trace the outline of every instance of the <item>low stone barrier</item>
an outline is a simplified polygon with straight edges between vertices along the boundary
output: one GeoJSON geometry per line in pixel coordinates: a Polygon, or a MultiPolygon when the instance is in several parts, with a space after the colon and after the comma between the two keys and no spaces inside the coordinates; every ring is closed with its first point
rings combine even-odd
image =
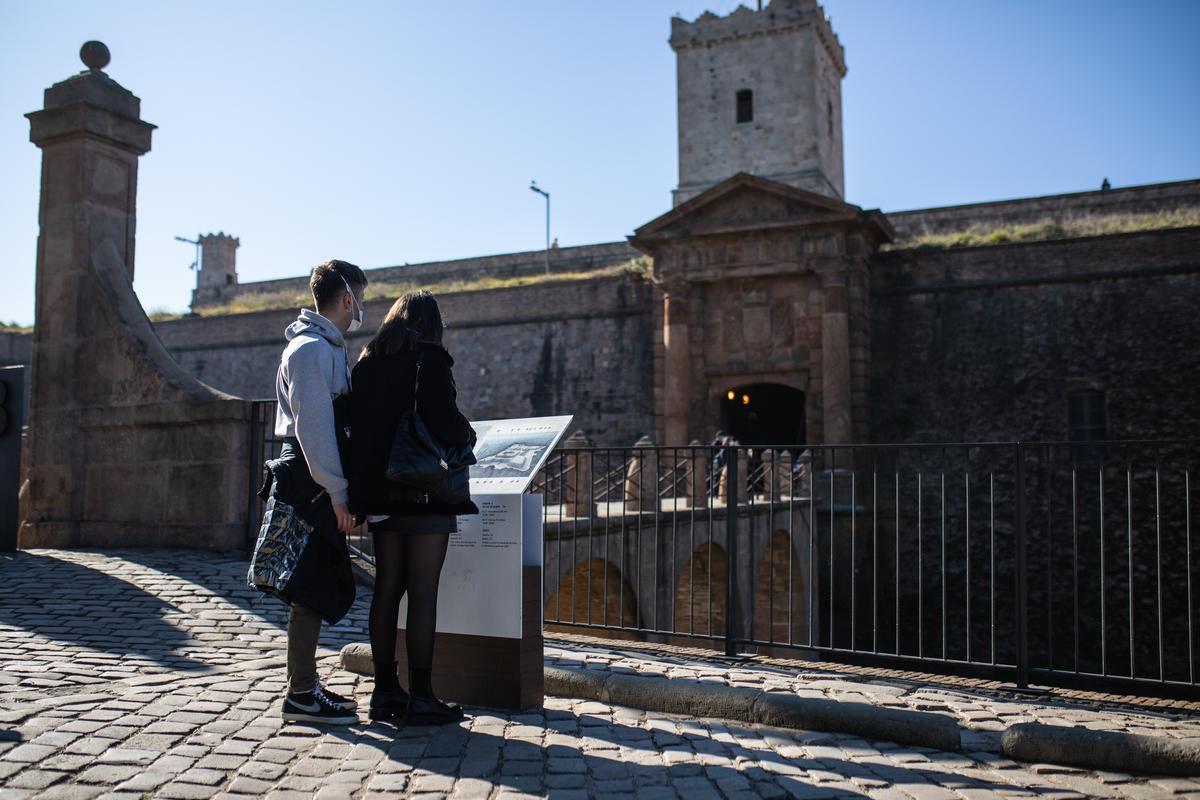
{"type": "Polygon", "coordinates": [[[587,698],[629,707],[700,717],[711,717],[797,729],[845,733],[865,738],[953,751],[960,750],[960,733],[956,721],[947,715],[878,707],[870,704],[798,697],[792,694],[651,676],[545,667],[546,694],[587,698]]]}
{"type": "Polygon", "coordinates": [[[1000,742],[1004,756],[1020,761],[1050,763],[1119,772],[1185,776],[1200,776],[1200,741],[1193,739],[1181,739],[1032,723],[1017,723],[1006,729],[1000,742]]]}

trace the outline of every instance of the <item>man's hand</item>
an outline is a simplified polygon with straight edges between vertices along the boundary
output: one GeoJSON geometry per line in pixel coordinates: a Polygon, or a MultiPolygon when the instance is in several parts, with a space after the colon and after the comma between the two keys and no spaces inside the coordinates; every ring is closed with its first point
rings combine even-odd
{"type": "Polygon", "coordinates": [[[337,521],[338,530],[342,532],[349,532],[356,526],[354,517],[350,512],[346,503],[333,503],[332,507],[336,517],[337,521]]]}

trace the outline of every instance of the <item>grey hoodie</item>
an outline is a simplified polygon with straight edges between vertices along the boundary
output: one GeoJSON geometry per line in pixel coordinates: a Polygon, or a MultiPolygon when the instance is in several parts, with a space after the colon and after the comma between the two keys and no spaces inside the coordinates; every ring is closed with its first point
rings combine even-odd
{"type": "Polygon", "coordinates": [[[289,343],[283,351],[276,378],[277,410],[274,434],[297,438],[313,479],[328,492],[333,503],[345,503],[348,499],[348,484],[343,471],[338,449],[332,400],[350,391],[350,377],[343,335],[331,321],[309,309],[302,309],[297,320],[286,328],[285,336],[289,343]]]}

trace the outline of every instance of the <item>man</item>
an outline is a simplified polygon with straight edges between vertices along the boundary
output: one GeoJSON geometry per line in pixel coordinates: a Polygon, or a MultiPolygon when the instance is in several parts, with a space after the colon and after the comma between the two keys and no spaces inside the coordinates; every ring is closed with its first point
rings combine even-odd
{"type": "MultiPolygon", "coordinates": [[[[334,259],[314,268],[309,282],[316,310],[303,309],[284,334],[289,342],[283,352],[275,381],[278,405],[274,432],[285,441],[283,458],[293,457],[298,469],[306,468],[314,483],[326,493],[333,512],[307,520],[319,530],[322,525],[346,532],[354,528],[355,520],[348,508],[348,484],[341,462],[334,400],[350,392],[350,375],[344,336],[363,325],[363,296],[367,280],[360,267],[334,259]]],[[[322,621],[321,615],[301,602],[292,602],[288,626],[287,672],[288,685],[282,711],[283,720],[347,724],[357,723],[356,704],[322,686],[317,675],[316,652],[322,621]]]]}

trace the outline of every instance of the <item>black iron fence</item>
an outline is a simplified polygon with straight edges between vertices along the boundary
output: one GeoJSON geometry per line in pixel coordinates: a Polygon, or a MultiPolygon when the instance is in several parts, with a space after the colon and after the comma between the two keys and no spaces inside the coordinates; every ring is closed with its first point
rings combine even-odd
{"type": "MultiPolygon", "coordinates": [[[[870,446],[563,448],[554,453],[530,490],[544,495],[544,620],[546,626],[655,641],[706,642],[729,653],[784,651],[832,659],[1031,682],[1197,697],[1192,540],[1197,446],[1195,441],[1079,443],[1070,442],[870,446]]],[[[272,452],[267,404],[262,405],[257,446],[264,456],[272,452]]],[[[354,542],[359,557],[371,559],[370,539],[360,531],[354,542]]]]}

